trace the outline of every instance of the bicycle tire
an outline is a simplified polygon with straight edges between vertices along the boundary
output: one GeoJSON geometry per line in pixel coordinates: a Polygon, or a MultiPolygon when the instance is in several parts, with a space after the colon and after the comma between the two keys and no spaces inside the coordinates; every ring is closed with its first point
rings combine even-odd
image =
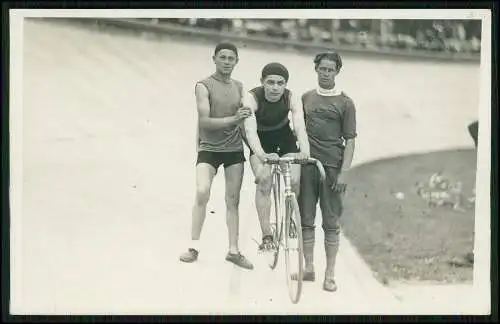
{"type": "Polygon", "coordinates": [[[303,275],[303,249],[302,232],[300,212],[297,200],[295,195],[293,193],[285,198],[285,231],[284,235],[285,243],[285,257],[287,281],[288,290],[291,301],[295,304],[299,302],[302,293],[303,275]],[[291,238],[290,236],[291,232],[296,235],[298,249],[297,257],[293,258],[290,256],[291,238]],[[296,273],[292,273],[291,267],[295,262],[298,266],[296,273]],[[292,286],[296,283],[298,288],[294,291],[292,286]],[[295,225],[295,229],[290,228],[295,225]],[[296,279],[292,277],[297,276],[296,279]]]}
{"type": "Polygon", "coordinates": [[[283,230],[283,216],[281,206],[281,189],[280,176],[278,172],[274,172],[272,178],[272,188],[274,217],[275,227],[273,234],[273,239],[275,243],[275,249],[272,262],[271,261],[270,267],[273,271],[275,269],[278,263],[279,257],[280,244],[283,230]]]}

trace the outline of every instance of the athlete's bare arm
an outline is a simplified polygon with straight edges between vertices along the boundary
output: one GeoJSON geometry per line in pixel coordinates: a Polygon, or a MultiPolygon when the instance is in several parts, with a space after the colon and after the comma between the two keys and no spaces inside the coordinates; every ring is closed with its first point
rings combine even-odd
{"type": "Polygon", "coordinates": [[[238,110],[237,114],[233,116],[226,117],[220,118],[214,118],[210,117],[209,93],[206,87],[202,84],[198,83],[195,88],[195,93],[196,97],[198,114],[199,122],[200,126],[207,129],[215,129],[224,128],[231,125],[235,125],[241,123],[244,119],[250,115],[249,109],[242,109],[238,110]]]}
{"type": "Polygon", "coordinates": [[[291,106],[290,108],[292,113],[292,117],[294,128],[299,144],[300,151],[305,154],[310,155],[310,149],[308,137],[306,130],[304,119],[303,105],[300,97],[296,96],[292,93],[291,100],[291,106]]]}
{"type": "Polygon", "coordinates": [[[257,104],[254,97],[249,93],[245,93],[243,101],[243,106],[249,108],[253,114],[244,120],[244,127],[247,140],[250,147],[254,153],[258,156],[263,156],[265,153],[261,145],[257,132],[257,123],[255,115],[257,108],[257,104]]]}

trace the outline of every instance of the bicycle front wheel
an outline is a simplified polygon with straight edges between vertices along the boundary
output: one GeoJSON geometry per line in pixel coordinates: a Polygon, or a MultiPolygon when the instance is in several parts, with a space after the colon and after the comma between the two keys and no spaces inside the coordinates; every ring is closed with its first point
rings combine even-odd
{"type": "Polygon", "coordinates": [[[284,233],[285,245],[285,260],[286,266],[287,284],[290,297],[293,303],[298,303],[301,297],[303,278],[303,247],[301,221],[299,207],[297,201],[296,196],[293,194],[285,198],[285,229],[284,233]]]}

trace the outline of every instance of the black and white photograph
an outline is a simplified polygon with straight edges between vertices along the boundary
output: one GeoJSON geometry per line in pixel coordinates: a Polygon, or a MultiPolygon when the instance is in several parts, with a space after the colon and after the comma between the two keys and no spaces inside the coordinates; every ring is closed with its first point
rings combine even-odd
{"type": "Polygon", "coordinates": [[[131,10],[11,9],[10,22],[10,315],[458,315],[487,315],[491,314],[490,231],[491,10],[471,9],[349,10],[345,9],[131,10]]]}

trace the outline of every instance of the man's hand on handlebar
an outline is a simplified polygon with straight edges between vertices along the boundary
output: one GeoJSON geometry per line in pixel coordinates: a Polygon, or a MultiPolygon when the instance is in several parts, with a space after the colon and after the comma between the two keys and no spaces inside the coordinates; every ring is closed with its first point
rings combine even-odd
{"type": "Polygon", "coordinates": [[[277,153],[263,153],[258,155],[259,160],[264,163],[267,161],[278,161],[280,157],[279,156],[277,153]]]}
{"type": "Polygon", "coordinates": [[[257,155],[263,163],[272,164],[277,164],[281,162],[289,163],[308,164],[315,164],[320,174],[320,180],[325,182],[326,178],[326,174],[322,163],[318,160],[307,155],[308,154],[298,153],[293,156],[279,158],[278,154],[274,153],[268,154],[263,153],[257,155]]]}
{"type": "Polygon", "coordinates": [[[295,154],[295,158],[299,161],[306,162],[309,160],[310,156],[310,154],[303,152],[299,152],[295,154]]]}

